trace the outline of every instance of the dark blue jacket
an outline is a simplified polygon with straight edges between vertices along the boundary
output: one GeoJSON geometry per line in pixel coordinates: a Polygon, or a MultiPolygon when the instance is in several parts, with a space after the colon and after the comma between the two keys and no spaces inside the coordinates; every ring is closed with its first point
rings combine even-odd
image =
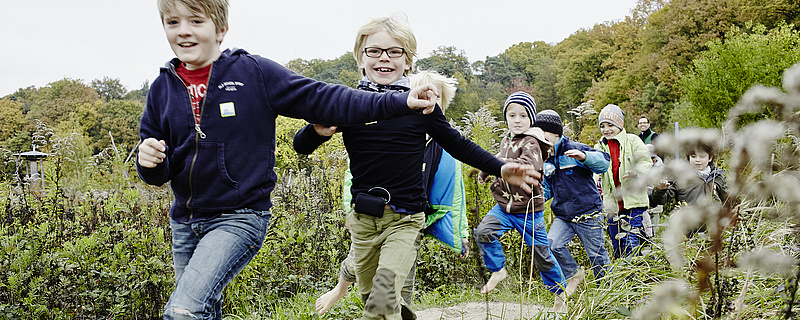
{"type": "MultiPolygon", "coordinates": [[[[344,143],[350,159],[350,169],[353,177],[351,191],[354,200],[359,193],[366,192],[374,187],[386,188],[392,196],[389,204],[404,209],[409,213],[423,212],[427,205],[422,173],[424,153],[427,133],[449,153],[455,158],[467,164],[500,177],[503,162],[462,136],[459,132],[451,127],[438,106],[431,114],[425,115],[420,113],[399,118],[339,127],[337,131],[342,132],[344,143]]],[[[294,136],[294,148],[298,153],[308,154],[331,137],[319,137],[312,125],[308,125],[294,136]]]]}
{"type": "Polygon", "coordinates": [[[579,142],[575,142],[562,135],[561,139],[554,147],[555,153],[545,161],[543,183],[545,200],[552,198],[551,208],[555,216],[563,220],[570,221],[576,217],[586,214],[602,211],[603,205],[596,183],[593,177],[594,174],[601,174],[607,171],[610,165],[610,156],[606,153],[579,142]],[[568,150],[582,150],[586,155],[586,159],[582,162],[563,154],[568,150]]]}
{"type": "Polygon", "coordinates": [[[391,118],[419,113],[407,108],[407,93],[380,94],[360,91],[340,85],[331,85],[301,76],[268,59],[238,49],[234,51],[226,50],[212,65],[206,94],[201,104],[201,119],[199,125],[195,125],[189,94],[184,84],[175,71],[175,66],[181,61],[174,59],[163,68],[151,87],[140,126],[140,139],[153,138],[167,142],[167,159],[154,168],[144,168],[137,165],[137,171],[141,179],[150,184],[159,185],[170,182],[175,198],[170,210],[171,217],[178,222],[185,223],[209,220],[224,212],[245,208],[267,210],[272,206],[270,195],[275,185],[276,175],[273,170],[275,162],[275,120],[279,115],[304,119],[310,122],[344,125],[391,118]]]}

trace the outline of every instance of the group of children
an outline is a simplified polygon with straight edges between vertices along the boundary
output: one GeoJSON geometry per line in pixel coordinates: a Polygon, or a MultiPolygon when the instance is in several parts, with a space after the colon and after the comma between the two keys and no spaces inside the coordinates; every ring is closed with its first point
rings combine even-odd
{"type": "MultiPolygon", "coordinates": [[[[392,18],[373,19],[359,30],[353,52],[362,76],[357,89],[327,84],[300,76],[272,61],[241,49],[221,51],[220,46],[228,30],[228,0],[158,0],[158,7],[167,39],[176,57],[166,65],[151,86],[140,128],[141,139],[136,166],[141,179],[155,186],[170,182],[175,199],[170,209],[176,285],[164,310],[164,319],[222,319],[221,296],[224,288],[260,250],[270,219],[270,194],[275,185],[275,119],[279,115],[304,119],[311,123],[296,134],[293,147],[300,153],[311,153],[335,133],[342,132],[350,167],[346,190],[347,225],[351,234],[351,250],[342,265],[339,285],[316,301],[316,309],[321,315],[346,293],[348,286],[356,281],[364,303],[363,319],[415,319],[410,307],[417,254],[422,236],[431,235],[465,257],[469,248],[461,161],[481,170],[480,182],[492,181],[491,190],[497,202],[473,233],[485,264],[492,274],[480,293],[489,294],[507,275],[500,237],[512,228],[518,229],[547,288],[555,295],[554,312],[566,312],[566,299],[585,277],[565,246],[576,234],[581,239],[596,278],[604,277],[610,262],[604,246],[602,212],[613,212],[616,220],[640,227],[642,211],[647,209],[647,194],[616,195],[625,182],[650,168],[643,161],[649,154],[637,136],[627,134],[623,127],[624,116],[619,108],[610,104],[600,113],[599,122],[604,139],[593,148],[564,137],[560,116],[550,109],[537,113],[533,97],[521,91],[509,95],[502,112],[508,128],[496,157],[452,129],[443,113],[455,93],[455,80],[428,71],[409,75],[416,52],[416,39],[408,26],[392,18]],[[555,218],[548,235],[543,216],[544,203],[550,199],[555,218]],[[602,198],[595,185],[594,174],[602,177],[602,198]]],[[[631,234],[614,242],[614,256],[635,252],[640,242],[631,234]]],[[[663,185],[655,195],[662,198],[681,193],[680,186],[663,185]]],[[[718,171],[702,169],[700,175],[717,182],[718,171]]],[[[695,155],[698,167],[712,156],[695,155]]]]}

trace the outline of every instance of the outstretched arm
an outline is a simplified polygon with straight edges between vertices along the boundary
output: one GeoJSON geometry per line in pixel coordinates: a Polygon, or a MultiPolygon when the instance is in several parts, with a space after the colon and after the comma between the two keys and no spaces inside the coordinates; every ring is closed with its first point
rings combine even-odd
{"type": "Polygon", "coordinates": [[[513,185],[516,185],[522,188],[526,193],[532,193],[533,191],[531,186],[538,186],[542,175],[531,165],[524,165],[517,163],[505,163],[501,168],[502,178],[507,182],[513,185]]]}
{"type": "Polygon", "coordinates": [[[407,101],[409,108],[416,110],[423,109],[423,114],[429,114],[433,112],[440,94],[435,86],[431,84],[426,84],[413,88],[409,93],[407,101]]]}
{"type": "Polygon", "coordinates": [[[302,129],[294,136],[293,143],[293,147],[295,151],[301,154],[311,154],[317,148],[324,143],[329,140],[332,135],[336,132],[337,126],[328,126],[316,124],[309,124],[302,129]]]}

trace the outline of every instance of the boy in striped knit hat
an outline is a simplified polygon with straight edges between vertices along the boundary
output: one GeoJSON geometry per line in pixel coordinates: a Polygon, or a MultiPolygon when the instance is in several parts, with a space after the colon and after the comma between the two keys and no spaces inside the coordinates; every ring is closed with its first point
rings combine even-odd
{"type": "MultiPolygon", "coordinates": [[[[557,312],[566,312],[565,293],[566,281],[560,266],[549,248],[543,212],[544,206],[543,190],[541,184],[534,187],[532,193],[525,192],[518,187],[511,185],[501,178],[497,176],[491,186],[492,193],[497,203],[482,220],[475,230],[474,234],[486,267],[493,273],[485,286],[481,289],[481,293],[487,294],[493,290],[499,282],[506,278],[505,258],[499,238],[507,231],[514,228],[521,234],[526,244],[532,247],[532,257],[546,287],[557,296],[553,310],[557,312]]],[[[497,157],[503,161],[531,165],[539,171],[543,169],[543,155],[550,151],[552,145],[545,138],[541,128],[533,127],[535,120],[535,103],[533,97],[523,92],[515,92],[508,97],[503,108],[504,118],[509,131],[503,137],[497,157]]],[[[484,183],[488,181],[488,174],[482,171],[479,175],[479,182],[484,183]]]]}

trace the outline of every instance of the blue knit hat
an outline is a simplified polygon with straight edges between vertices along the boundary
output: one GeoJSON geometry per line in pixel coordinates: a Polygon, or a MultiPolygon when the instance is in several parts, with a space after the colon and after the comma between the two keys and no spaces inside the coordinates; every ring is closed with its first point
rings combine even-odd
{"type": "Polygon", "coordinates": [[[536,105],[532,96],[527,93],[521,91],[517,91],[519,92],[512,93],[507,99],[504,104],[503,111],[504,120],[507,124],[506,113],[509,104],[513,103],[517,103],[525,108],[531,121],[531,128],[534,124],[536,119],[536,105]]]}

